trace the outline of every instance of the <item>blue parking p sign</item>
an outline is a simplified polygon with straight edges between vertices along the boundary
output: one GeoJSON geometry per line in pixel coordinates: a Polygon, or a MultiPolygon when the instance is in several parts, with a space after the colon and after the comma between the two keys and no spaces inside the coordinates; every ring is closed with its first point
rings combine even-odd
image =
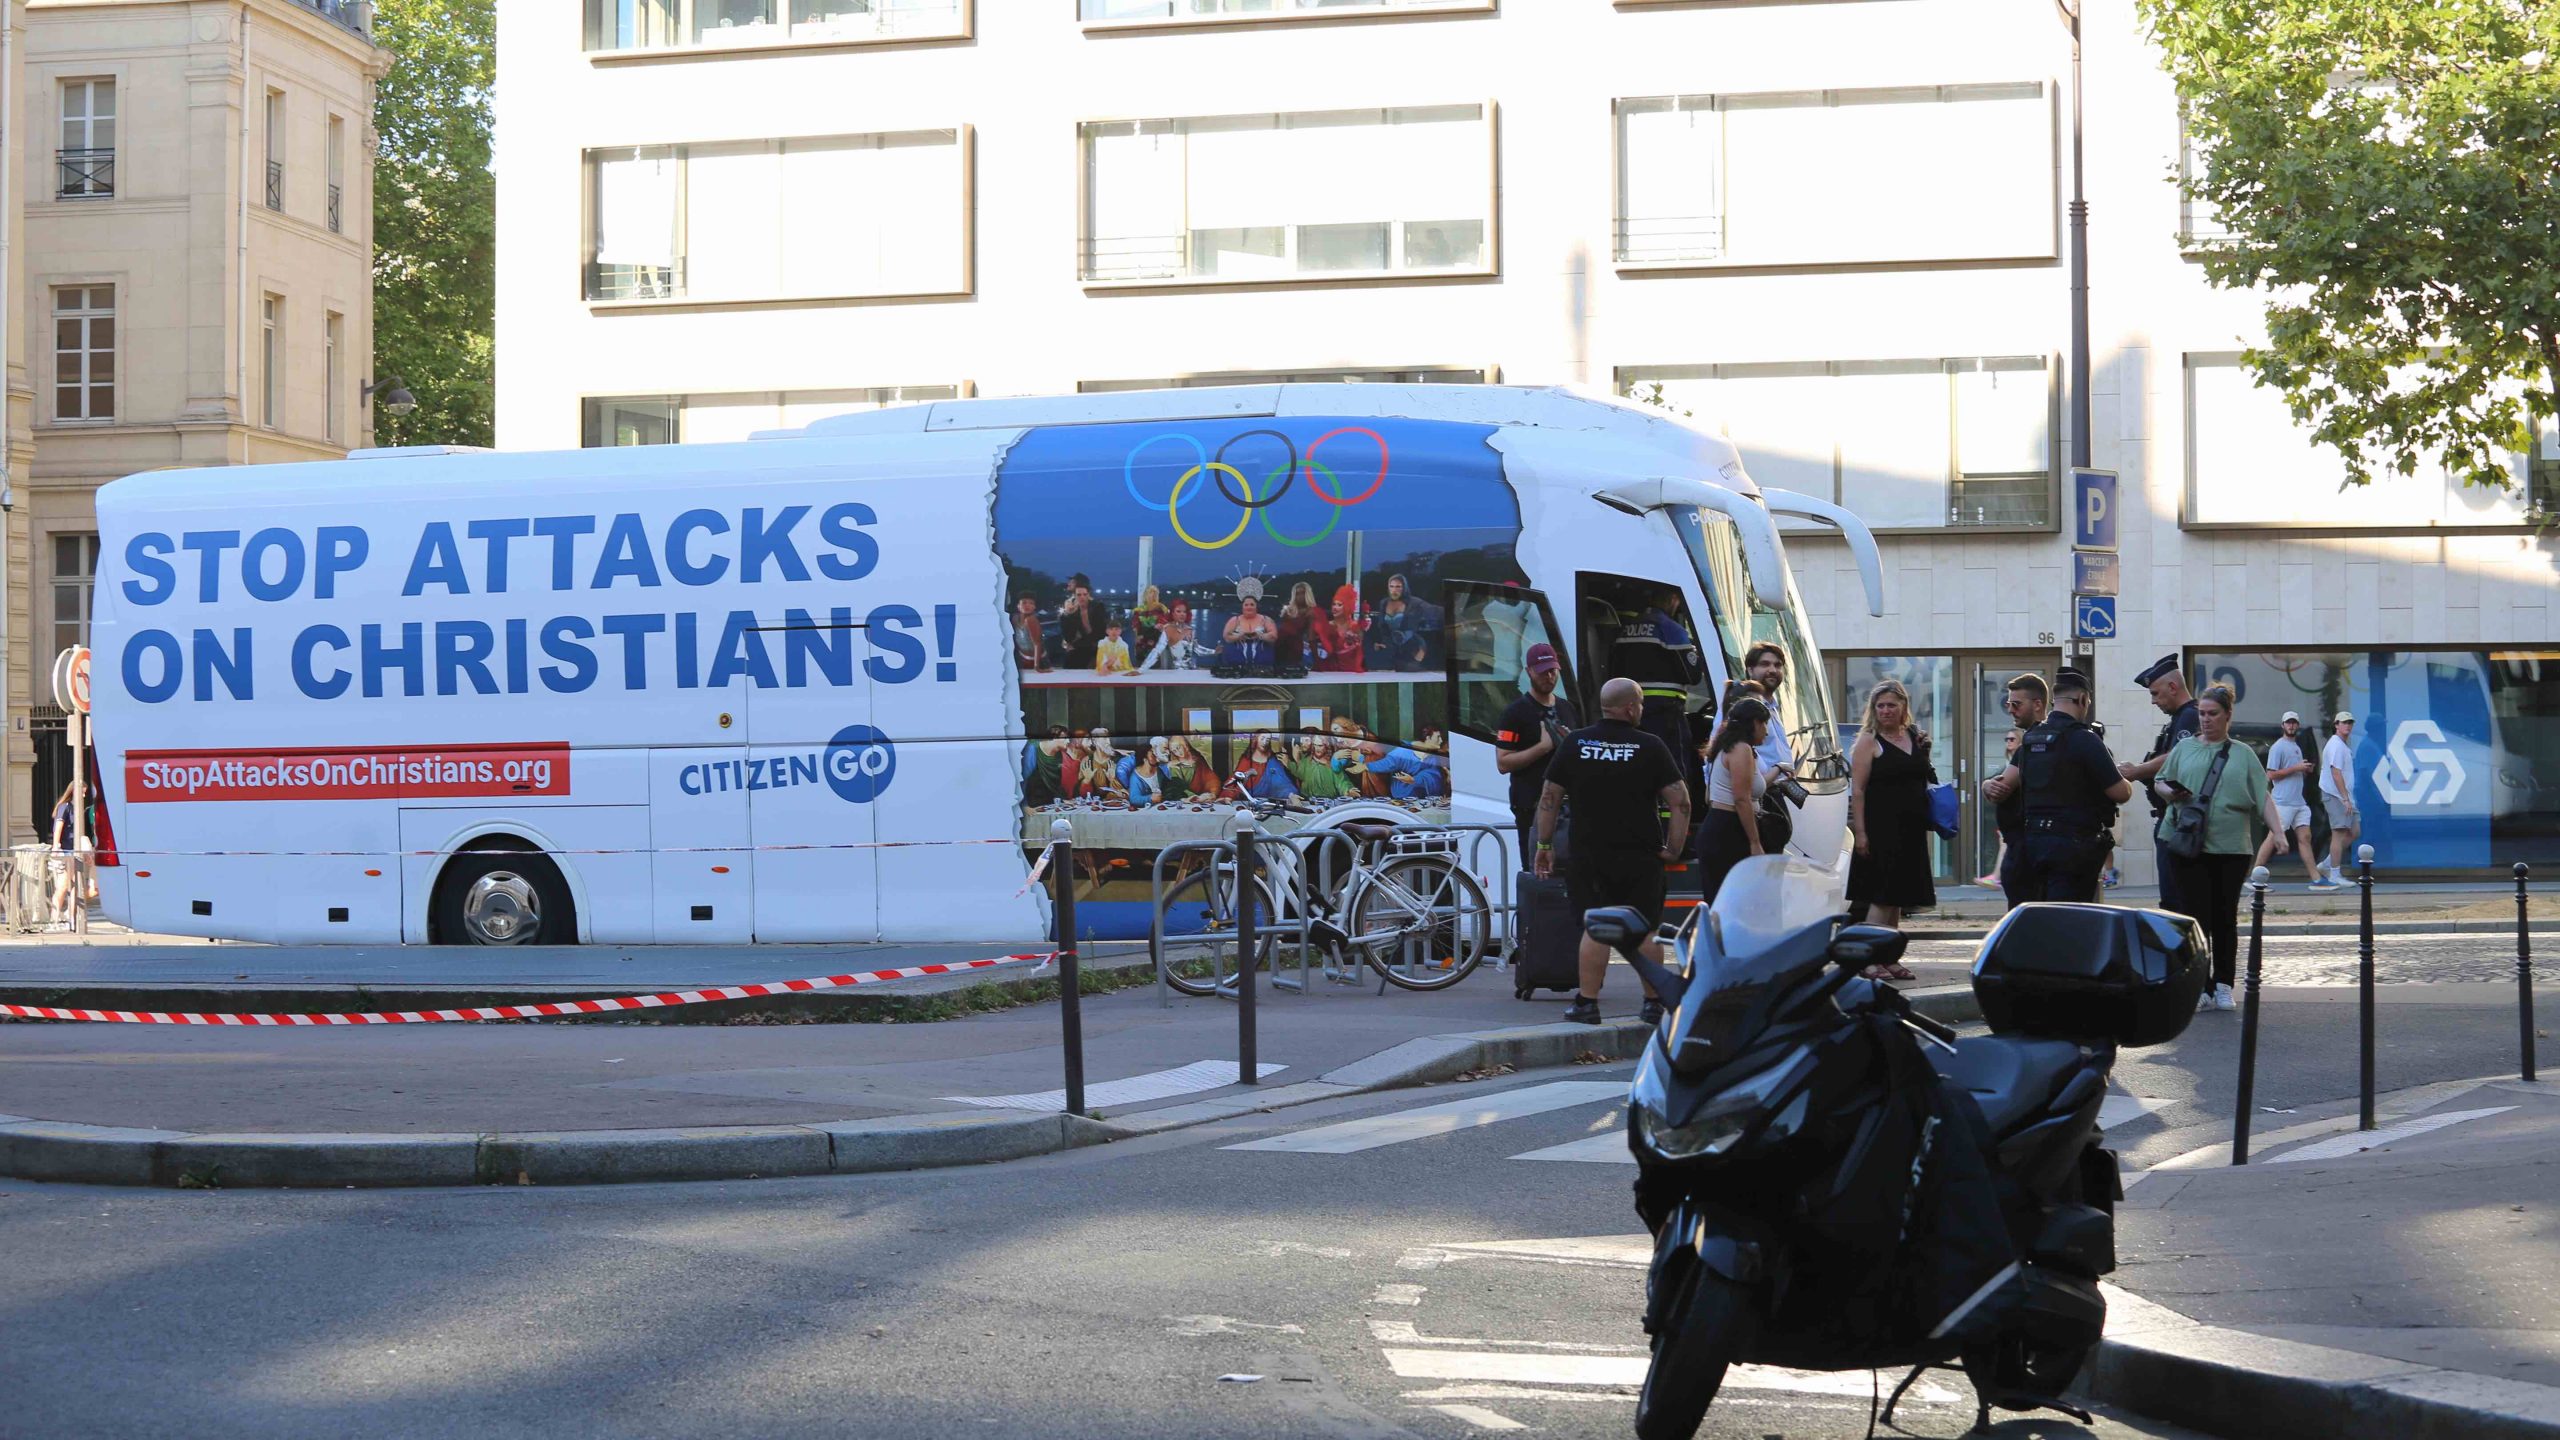
{"type": "Polygon", "coordinates": [[[2117,636],[2116,619],[2116,598],[2112,596],[2076,596],[2073,603],[2074,638],[2085,640],[2113,639],[2117,636]]]}
{"type": "Polygon", "coordinates": [[[2118,477],[2114,472],[2089,469],[2072,469],[2070,492],[2073,508],[2072,523],[2072,544],[2075,549],[2110,551],[2117,549],[2118,539],[2117,509],[2118,477]]]}

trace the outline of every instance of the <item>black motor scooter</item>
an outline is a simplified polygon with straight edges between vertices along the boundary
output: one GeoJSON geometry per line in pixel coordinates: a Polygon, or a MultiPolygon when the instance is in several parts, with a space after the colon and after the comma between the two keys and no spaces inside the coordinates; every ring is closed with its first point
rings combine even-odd
{"type": "Polygon", "coordinates": [[[1589,911],[1585,929],[1644,973],[1667,1006],[1632,1084],[1629,1138],[1639,1169],[1636,1206],[1656,1238],[1644,1322],[1653,1350],[1635,1421],[1642,1440],[1692,1437],[1733,1362],[1829,1371],[1911,1366],[1894,1399],[1930,1366],[1961,1366],[1978,1394],[1977,1429],[1993,1408],[2072,1410],[2058,1401],[2100,1339],[2106,1311],[2097,1280],[2115,1267],[2112,1208],[2123,1192],[2097,1120],[2118,1044],[2159,1044],[2185,1028],[2207,971],[2201,937],[2186,917],[2113,907],[2051,904],[2020,907],[1985,941],[1974,975],[1983,1011],[1999,1034],[1964,1039],[1920,1014],[1891,986],[1858,978],[1862,968],[1898,960],[1906,937],[1837,915],[1776,936],[1733,935],[1720,912],[1692,929],[1676,972],[1640,955],[1649,927],[1629,908],[1589,911]]]}

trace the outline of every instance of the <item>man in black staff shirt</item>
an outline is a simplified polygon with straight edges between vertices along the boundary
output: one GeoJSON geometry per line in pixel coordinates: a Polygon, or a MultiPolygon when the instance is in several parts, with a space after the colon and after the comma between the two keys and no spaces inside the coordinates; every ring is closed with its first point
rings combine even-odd
{"type": "MultiPolygon", "coordinates": [[[[1636,681],[1623,677],[1610,679],[1600,690],[1601,722],[1566,736],[1549,765],[1538,808],[1534,872],[1543,879],[1554,874],[1552,841],[1560,812],[1569,801],[1575,817],[1572,853],[1567,868],[1568,895],[1575,912],[1620,905],[1634,907],[1653,929],[1661,924],[1665,899],[1664,865],[1678,859],[1678,838],[1687,835],[1689,801],[1680,770],[1668,746],[1640,726],[1645,694],[1636,681]],[[1666,831],[1659,813],[1670,812],[1666,831]]],[[[1605,977],[1610,950],[1585,932],[1579,944],[1579,988],[1565,1019],[1582,1023],[1601,1023],[1597,998],[1605,977]]],[[[1659,1022],[1661,1007],[1648,985],[1642,1015],[1647,1024],[1659,1022]]],[[[1661,960],[1659,942],[1649,938],[1642,948],[1649,958],[1661,960]]]]}
{"type": "Polygon", "coordinates": [[[1540,642],[1529,647],[1524,662],[1529,688],[1509,704],[1498,720],[1495,735],[1497,769],[1508,777],[1510,802],[1524,869],[1530,863],[1537,805],[1546,767],[1567,733],[1579,727],[1578,717],[1570,699],[1559,693],[1560,659],[1551,645],[1540,642]]]}
{"type": "Polygon", "coordinates": [[[2135,677],[2137,683],[2147,688],[2156,707],[2170,717],[2160,730],[2149,753],[2143,762],[2120,765],[2119,774],[2141,787],[2148,801],[2153,819],[2155,862],[2162,908],[2184,913],[2187,908],[2175,885],[2176,869],[2169,864],[2165,843],[2157,839],[2159,817],[2167,806],[2149,783],[2159,773],[2168,754],[2179,741],[2200,733],[2199,713],[2176,654],[2164,655],[2135,677]]]}
{"type": "MultiPolygon", "coordinates": [[[[2095,902],[2102,870],[2113,845],[2115,808],[2131,798],[2132,784],[2121,777],[2104,744],[2086,723],[2091,694],[2085,676],[2064,669],[2050,688],[2051,710],[2027,730],[2009,767],[1983,785],[1983,793],[1998,804],[2015,792],[2023,797],[2024,830],[2003,880],[2004,895],[2011,905],[2040,900],[2095,902]]],[[[2013,714],[2044,712],[2048,688],[2040,675],[2022,674],[2009,681],[2013,714]]]]}

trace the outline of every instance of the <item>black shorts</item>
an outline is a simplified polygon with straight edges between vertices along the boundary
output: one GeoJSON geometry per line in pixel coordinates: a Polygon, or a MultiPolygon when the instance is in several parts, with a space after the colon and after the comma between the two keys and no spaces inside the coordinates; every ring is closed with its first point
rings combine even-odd
{"type": "Polygon", "coordinates": [[[1635,908],[1651,927],[1660,927],[1665,912],[1666,876],[1658,851],[1576,852],[1566,869],[1568,899],[1577,916],[1589,910],[1623,905],[1635,908]]]}

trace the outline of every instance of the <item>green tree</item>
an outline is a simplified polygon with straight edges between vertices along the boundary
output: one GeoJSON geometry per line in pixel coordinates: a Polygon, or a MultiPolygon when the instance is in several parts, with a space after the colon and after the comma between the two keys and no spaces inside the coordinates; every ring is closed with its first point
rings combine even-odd
{"type": "Polygon", "coordinates": [[[400,376],[419,402],[412,413],[395,416],[375,397],[373,415],[377,444],[492,444],[494,432],[493,355],[495,182],[492,170],[492,97],[495,45],[493,0],[378,0],[374,37],[394,58],[377,89],[374,123],[380,136],[375,166],[375,376],[400,376]]]}
{"type": "Polygon", "coordinates": [[[2548,0],[2137,0],[2181,100],[2196,164],[2183,184],[2190,201],[2210,205],[2228,236],[2197,242],[2198,258],[2213,284],[2265,293],[2268,340],[2242,362],[2346,458],[2354,484],[2388,472],[2410,474],[2435,454],[2466,484],[2508,485],[2508,453],[2530,450],[2530,426],[2554,413],[2560,375],[2560,5],[2548,0]]]}

